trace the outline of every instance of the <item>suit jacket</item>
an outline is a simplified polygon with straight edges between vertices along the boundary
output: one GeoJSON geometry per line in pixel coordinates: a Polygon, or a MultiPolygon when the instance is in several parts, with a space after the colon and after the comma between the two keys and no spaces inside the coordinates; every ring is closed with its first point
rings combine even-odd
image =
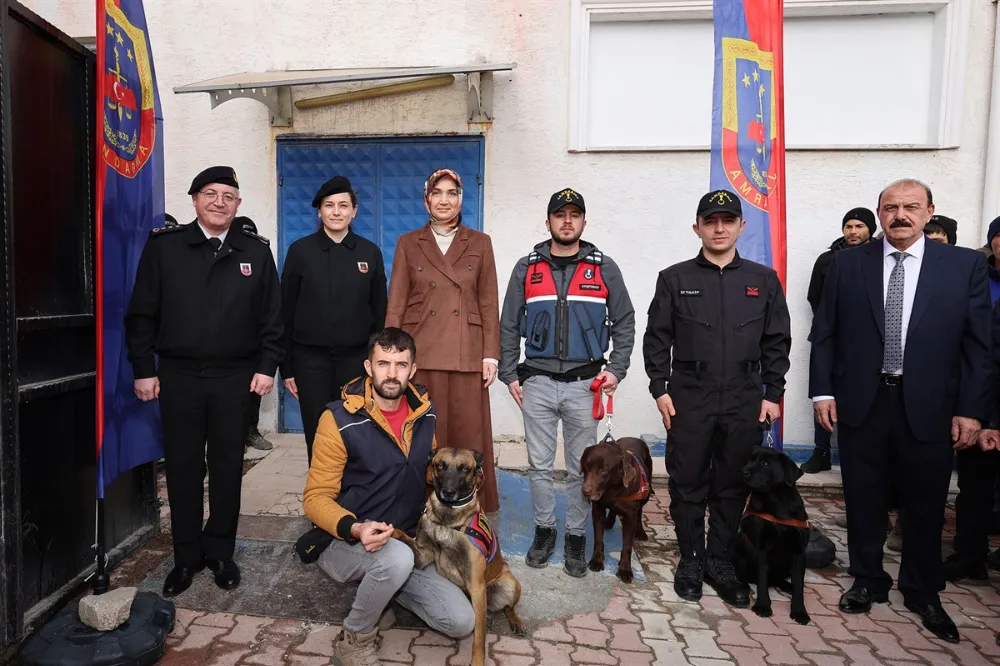
{"type": "MultiPolygon", "coordinates": [[[[903,394],[906,416],[916,439],[923,441],[950,440],[951,416],[963,416],[988,421],[990,414],[990,307],[985,258],[980,252],[933,242],[926,242],[907,332],[903,364],[903,394]]],[[[810,396],[833,395],[837,400],[838,421],[850,427],[859,427],[866,419],[874,401],[882,368],[884,343],[883,244],[881,240],[835,253],[813,324],[810,381],[810,396]]]]}
{"type": "Polygon", "coordinates": [[[401,327],[415,338],[418,369],[482,373],[483,358],[500,359],[498,289],[494,254],[489,236],[460,225],[446,255],[442,255],[429,224],[420,229],[404,234],[398,240],[395,250],[385,325],[401,327]]]}

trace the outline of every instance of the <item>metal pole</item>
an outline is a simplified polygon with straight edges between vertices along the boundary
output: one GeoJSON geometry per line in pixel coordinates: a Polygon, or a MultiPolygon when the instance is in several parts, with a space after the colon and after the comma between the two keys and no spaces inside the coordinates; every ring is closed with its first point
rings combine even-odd
{"type": "Polygon", "coordinates": [[[106,569],[106,564],[107,558],[106,553],[104,515],[104,499],[100,498],[96,500],[96,570],[92,580],[92,591],[94,595],[99,595],[109,591],[109,576],[106,569]]]}

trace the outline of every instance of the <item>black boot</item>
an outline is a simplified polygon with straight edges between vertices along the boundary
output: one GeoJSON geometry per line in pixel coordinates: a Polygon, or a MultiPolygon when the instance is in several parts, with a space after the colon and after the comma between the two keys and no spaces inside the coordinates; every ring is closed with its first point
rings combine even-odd
{"type": "Polygon", "coordinates": [[[809,460],[802,464],[800,468],[803,473],[810,474],[831,470],[831,460],[830,451],[816,446],[809,460]]]}
{"type": "Polygon", "coordinates": [[[705,579],[717,592],[722,600],[729,605],[738,608],[745,608],[749,606],[749,586],[738,579],[734,566],[730,560],[716,555],[709,555],[705,572],[705,579]]]}
{"type": "Polygon", "coordinates": [[[687,601],[698,601],[702,597],[704,570],[704,556],[682,556],[674,576],[674,591],[679,597],[687,601]]]}
{"type": "Polygon", "coordinates": [[[542,527],[535,525],[535,531],[534,538],[525,559],[526,564],[530,567],[535,568],[544,568],[547,564],[549,558],[554,550],[556,539],[556,528],[550,528],[542,527]]]}
{"type": "Polygon", "coordinates": [[[579,578],[583,577],[587,574],[588,568],[585,557],[586,535],[572,535],[568,534],[565,536],[564,557],[564,570],[568,575],[579,578]]]}

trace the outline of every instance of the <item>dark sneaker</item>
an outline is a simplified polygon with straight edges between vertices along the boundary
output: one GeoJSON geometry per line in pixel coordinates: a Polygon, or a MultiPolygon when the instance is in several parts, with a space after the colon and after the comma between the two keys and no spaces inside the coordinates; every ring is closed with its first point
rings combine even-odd
{"type": "Polygon", "coordinates": [[[813,474],[825,471],[831,470],[831,459],[830,452],[826,450],[816,447],[812,455],[809,460],[802,464],[800,468],[803,473],[809,474],[813,474]]]}
{"type": "Polygon", "coordinates": [[[705,581],[711,585],[717,592],[722,600],[728,605],[739,608],[747,608],[749,604],[749,586],[738,579],[733,563],[724,557],[709,555],[705,571],[705,581]]]}
{"type": "Polygon", "coordinates": [[[987,558],[987,567],[993,570],[1000,571],[1000,548],[990,554],[987,558]]]}
{"type": "Polygon", "coordinates": [[[956,582],[960,580],[966,579],[982,581],[989,580],[989,576],[986,567],[986,563],[982,561],[978,562],[970,560],[962,556],[958,553],[954,553],[945,560],[943,564],[945,575],[945,579],[950,582],[956,582]]]}
{"type": "Polygon", "coordinates": [[[535,525],[535,531],[534,538],[526,556],[525,561],[528,566],[534,568],[543,568],[547,566],[548,560],[554,550],[557,535],[555,527],[551,528],[542,527],[535,525]]]}
{"type": "Polygon", "coordinates": [[[253,429],[248,437],[247,445],[256,449],[265,451],[272,450],[273,444],[268,440],[256,429],[253,429]]]}
{"type": "Polygon", "coordinates": [[[564,557],[564,570],[568,575],[579,578],[586,576],[588,569],[588,564],[585,558],[586,535],[571,535],[567,534],[565,538],[564,557]]]}
{"type": "Polygon", "coordinates": [[[703,557],[682,556],[675,573],[674,588],[676,594],[681,598],[687,601],[698,601],[702,596],[704,569],[704,561],[703,557]]]}

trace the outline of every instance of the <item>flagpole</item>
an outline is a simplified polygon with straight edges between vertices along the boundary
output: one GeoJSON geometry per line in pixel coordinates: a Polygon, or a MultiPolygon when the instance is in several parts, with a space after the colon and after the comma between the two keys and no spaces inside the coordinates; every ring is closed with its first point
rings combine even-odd
{"type": "Polygon", "coordinates": [[[95,450],[97,486],[95,537],[96,551],[96,569],[92,582],[92,590],[95,595],[106,593],[109,587],[109,579],[106,569],[106,555],[103,468],[100,453],[103,441],[104,419],[104,320],[103,229],[105,177],[106,167],[100,153],[100,148],[103,126],[103,101],[105,53],[105,26],[106,16],[104,0],[96,0],[96,88],[97,108],[95,112],[94,162],[96,170],[96,186],[94,242],[95,296],[96,381],[95,450]]]}

